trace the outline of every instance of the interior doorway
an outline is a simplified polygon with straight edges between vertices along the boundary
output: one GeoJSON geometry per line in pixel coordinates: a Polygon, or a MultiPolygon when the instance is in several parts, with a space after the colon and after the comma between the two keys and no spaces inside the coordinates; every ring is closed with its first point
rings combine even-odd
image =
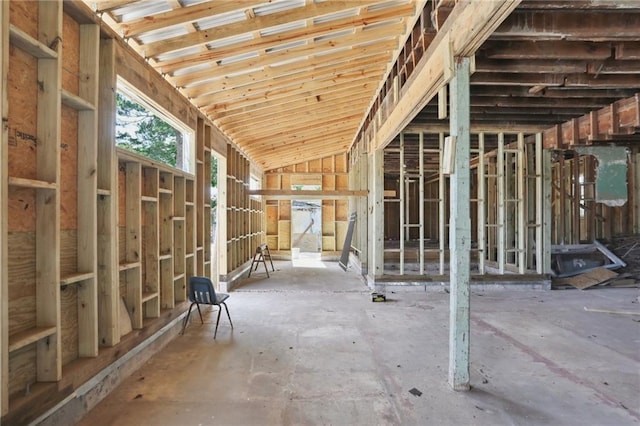
{"type": "Polygon", "coordinates": [[[320,200],[293,200],[291,208],[291,217],[292,227],[291,236],[292,258],[298,258],[301,254],[312,253],[320,253],[322,249],[322,233],[321,229],[322,219],[322,204],[320,200]]]}

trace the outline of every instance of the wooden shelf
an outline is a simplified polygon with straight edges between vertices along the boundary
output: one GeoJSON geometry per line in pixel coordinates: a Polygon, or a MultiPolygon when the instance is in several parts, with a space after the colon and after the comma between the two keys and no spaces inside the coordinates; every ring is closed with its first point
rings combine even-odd
{"type": "Polygon", "coordinates": [[[51,49],[25,32],[13,25],[10,25],[9,31],[10,35],[10,42],[17,47],[35,57],[42,59],[56,59],[58,56],[57,52],[51,49]]]}
{"type": "Polygon", "coordinates": [[[141,302],[144,303],[154,299],[158,297],[158,292],[144,292],[142,293],[141,302]]]}
{"type": "Polygon", "coordinates": [[[15,177],[9,177],[8,182],[9,186],[23,187],[26,188],[41,189],[54,190],[57,188],[57,184],[55,183],[32,179],[21,178],[15,177]]]}
{"type": "Polygon", "coordinates": [[[30,344],[50,336],[56,333],[57,329],[54,325],[50,327],[36,327],[17,333],[13,335],[9,336],[9,351],[10,353],[17,350],[22,348],[30,344]]]}
{"type": "Polygon", "coordinates": [[[61,278],[60,285],[65,286],[82,281],[94,278],[95,274],[92,272],[79,272],[77,273],[71,274],[61,278]]]}
{"type": "Polygon", "coordinates": [[[158,201],[157,197],[149,196],[141,196],[141,201],[146,202],[156,202],[158,201]]]}
{"type": "Polygon", "coordinates": [[[119,271],[124,271],[140,267],[141,263],[139,262],[132,262],[128,263],[123,263],[119,264],[119,271]]]}
{"type": "Polygon", "coordinates": [[[82,98],[76,95],[71,93],[64,89],[61,89],[61,95],[62,103],[67,106],[79,111],[95,111],[95,106],[89,102],[82,98]]]}

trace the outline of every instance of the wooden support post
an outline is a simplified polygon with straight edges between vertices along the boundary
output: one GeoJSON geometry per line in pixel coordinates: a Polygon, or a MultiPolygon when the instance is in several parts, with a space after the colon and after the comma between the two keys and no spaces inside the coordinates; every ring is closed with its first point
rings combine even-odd
{"type": "MultiPolygon", "coordinates": [[[[366,276],[368,272],[369,258],[368,233],[368,225],[369,215],[367,214],[368,206],[368,197],[357,197],[359,209],[358,210],[356,226],[357,233],[359,237],[359,244],[362,275],[366,276]]],[[[369,164],[366,152],[364,152],[359,155],[358,161],[359,175],[359,185],[358,189],[363,190],[367,189],[369,186],[369,181],[368,168],[369,164]]]]}
{"type": "Polygon", "coordinates": [[[505,165],[504,138],[504,134],[499,132],[498,139],[498,147],[496,171],[497,189],[497,234],[496,243],[498,267],[499,274],[505,274],[506,252],[506,227],[505,178],[505,165]]]}
{"type": "Polygon", "coordinates": [[[228,225],[227,194],[228,190],[227,179],[227,166],[229,159],[228,157],[219,157],[218,162],[217,181],[218,185],[217,212],[217,225],[216,240],[218,259],[218,279],[221,291],[227,291],[226,285],[227,275],[230,271],[228,267],[228,248],[227,241],[228,225]]]}
{"type": "MultiPolygon", "coordinates": [[[[59,281],[60,277],[60,161],[61,109],[61,70],[60,49],[58,49],[58,58],[38,60],[38,94],[37,135],[38,141],[37,154],[37,179],[56,184],[55,190],[36,190],[36,327],[57,327],[56,333],[37,342],[37,381],[59,381],[62,374],[61,350],[60,303],[59,281]]],[[[62,2],[40,2],[39,7],[39,40],[48,45],[61,35],[62,27],[62,2]]]]}
{"type": "Polygon", "coordinates": [[[446,205],[445,201],[446,191],[446,185],[445,176],[443,172],[444,157],[444,133],[439,133],[439,159],[438,194],[438,199],[439,213],[438,228],[439,250],[439,271],[440,275],[444,275],[445,271],[446,229],[446,205]]]}
{"type": "Polygon", "coordinates": [[[632,232],[636,234],[640,233],[640,195],[637,194],[640,192],[640,150],[636,146],[630,157],[631,169],[630,176],[632,177],[629,188],[629,193],[633,195],[633,207],[632,218],[633,216],[632,232]]]}
{"type": "Polygon", "coordinates": [[[138,329],[142,328],[143,324],[141,275],[141,241],[142,237],[141,220],[141,164],[130,162],[126,164],[126,192],[125,197],[126,209],[125,220],[126,224],[125,243],[125,262],[128,264],[135,264],[136,266],[127,267],[125,272],[126,286],[126,304],[130,314],[133,328],[138,329]]]}
{"type": "Polygon", "coordinates": [[[539,254],[538,263],[542,265],[542,269],[538,272],[546,274],[551,273],[551,241],[553,214],[552,213],[552,182],[551,159],[551,152],[548,150],[542,150],[542,134],[537,134],[535,138],[539,138],[539,148],[542,152],[540,169],[542,184],[541,198],[542,210],[540,213],[541,217],[541,229],[542,227],[541,237],[537,239],[538,245],[542,245],[542,253],[539,254]]]}
{"type": "Polygon", "coordinates": [[[516,159],[517,167],[516,181],[517,189],[516,197],[517,233],[517,264],[519,274],[525,274],[527,265],[526,260],[527,237],[526,218],[527,204],[525,198],[525,187],[527,179],[525,172],[525,156],[524,137],[523,133],[519,133],[517,137],[517,155],[516,159]]]}
{"type": "Polygon", "coordinates": [[[101,192],[98,196],[97,219],[97,269],[98,301],[98,332],[100,345],[112,346],[120,342],[119,319],[120,302],[118,281],[119,277],[118,262],[118,199],[117,195],[118,185],[118,163],[115,151],[116,100],[115,43],[110,39],[100,40],[99,66],[98,127],[98,156],[100,160],[97,165],[97,186],[101,192]]]}
{"type": "Polygon", "coordinates": [[[470,172],[469,168],[470,154],[470,58],[456,58],[454,74],[450,84],[451,94],[451,115],[450,120],[451,136],[456,138],[454,172],[450,177],[450,338],[449,383],[454,390],[470,390],[469,370],[470,328],[470,294],[469,290],[470,276],[470,254],[471,226],[469,201],[470,197],[470,172]]]}
{"type": "Polygon", "coordinates": [[[559,213],[556,217],[557,222],[558,244],[563,245],[567,243],[565,238],[566,232],[565,233],[566,218],[566,189],[565,166],[564,154],[561,152],[558,164],[558,185],[559,183],[558,199],[559,213]]]}
{"type": "Polygon", "coordinates": [[[580,171],[580,156],[576,153],[572,161],[572,205],[572,217],[571,244],[580,244],[580,214],[581,194],[580,171]]]}
{"type": "Polygon", "coordinates": [[[384,190],[384,185],[383,150],[381,149],[371,153],[369,157],[369,183],[370,187],[369,206],[369,265],[368,276],[375,282],[376,277],[382,276],[384,271],[384,239],[382,231],[384,224],[384,202],[383,198],[384,190]]]}
{"type": "Polygon", "coordinates": [[[477,235],[478,261],[478,266],[480,274],[485,274],[486,246],[486,192],[484,142],[484,133],[480,132],[478,136],[478,152],[477,175],[478,182],[477,183],[477,235]]]}
{"type": "Polygon", "coordinates": [[[79,97],[94,106],[94,109],[78,111],[78,162],[77,185],[78,189],[77,202],[78,221],[77,242],[77,267],[79,273],[88,272],[93,274],[91,278],[78,285],[78,356],[93,357],[98,355],[98,297],[96,272],[97,272],[97,132],[97,118],[96,107],[98,102],[99,48],[99,26],[94,24],[80,25],[80,50],[79,65],[82,78],[79,79],[79,97]]]}
{"type": "Polygon", "coordinates": [[[405,221],[405,214],[406,208],[405,203],[407,202],[406,197],[405,164],[404,166],[404,133],[401,131],[400,136],[399,171],[399,236],[400,262],[399,269],[400,275],[404,275],[405,240],[406,236],[405,221]]]}
{"type": "Polygon", "coordinates": [[[544,229],[543,225],[544,213],[544,209],[547,201],[544,196],[545,192],[550,192],[550,190],[543,188],[543,163],[544,161],[542,143],[542,133],[535,134],[535,153],[534,157],[535,165],[535,196],[529,198],[534,200],[535,206],[535,258],[536,272],[542,275],[544,266],[543,257],[543,246],[550,243],[550,239],[547,243],[544,239],[544,229]]]}
{"type": "Polygon", "coordinates": [[[424,206],[425,199],[424,194],[424,133],[420,131],[419,136],[419,192],[419,224],[418,222],[419,228],[419,274],[422,275],[424,274],[424,206]]]}
{"type": "Polygon", "coordinates": [[[2,121],[0,132],[0,255],[0,416],[4,416],[8,412],[9,404],[8,380],[9,372],[8,354],[9,340],[8,299],[8,246],[7,242],[8,222],[8,111],[7,79],[9,52],[9,2],[0,2],[0,114],[2,121]]]}

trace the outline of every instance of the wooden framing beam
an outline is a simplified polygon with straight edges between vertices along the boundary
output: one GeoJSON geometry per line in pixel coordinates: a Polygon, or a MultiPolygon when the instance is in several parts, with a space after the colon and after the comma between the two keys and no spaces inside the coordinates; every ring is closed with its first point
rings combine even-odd
{"type": "MultiPolygon", "coordinates": [[[[78,356],[98,356],[98,309],[97,254],[97,161],[98,116],[95,109],[78,111],[78,162],[77,183],[78,193],[77,200],[78,206],[77,227],[77,264],[78,272],[92,272],[91,278],[78,287],[78,356]]],[[[79,80],[79,97],[95,107],[98,103],[99,51],[100,31],[97,24],[82,24],[80,28],[80,47],[79,68],[82,76],[79,80]]]]}
{"type": "Polygon", "coordinates": [[[120,24],[117,28],[125,38],[134,37],[143,33],[166,28],[173,26],[195,22],[202,19],[216,15],[243,9],[248,9],[263,4],[268,3],[268,0],[244,0],[232,2],[223,2],[212,0],[174,10],[140,18],[120,24]]]}
{"type": "Polygon", "coordinates": [[[295,123],[301,126],[305,124],[312,125],[336,118],[359,111],[363,112],[368,104],[371,97],[364,95],[358,98],[348,98],[344,101],[338,101],[334,104],[320,107],[310,108],[302,112],[295,108],[287,108],[295,103],[290,103],[283,105],[283,109],[278,110],[271,113],[265,113],[254,119],[248,114],[242,117],[240,116],[235,120],[220,120],[216,122],[230,137],[257,136],[280,130],[289,123],[295,123]],[[285,114],[290,111],[296,114],[295,117],[285,114]]]}
{"type": "Polygon", "coordinates": [[[382,67],[376,66],[371,66],[364,70],[357,69],[334,75],[329,74],[318,78],[307,78],[300,81],[295,78],[288,78],[281,86],[277,80],[273,85],[268,84],[248,89],[248,94],[243,88],[231,89],[225,91],[199,96],[192,99],[193,103],[199,106],[214,104],[221,104],[233,107],[235,103],[245,106],[265,100],[288,98],[292,96],[307,93],[314,93],[319,90],[326,90],[332,86],[337,88],[358,86],[363,81],[378,80],[382,67]]]}
{"type": "MultiPolygon", "coordinates": [[[[296,75],[299,77],[306,73],[313,75],[318,72],[326,71],[331,72],[332,69],[336,73],[351,65],[354,60],[360,62],[364,65],[377,62],[387,62],[390,58],[389,50],[385,48],[385,44],[377,44],[358,48],[354,48],[359,52],[356,56],[350,49],[346,51],[339,51],[335,53],[331,53],[317,57],[310,57],[306,60],[296,61],[290,64],[269,66],[233,77],[225,77],[214,80],[206,84],[215,91],[221,91],[232,88],[269,80],[279,76],[291,76],[296,75]],[[374,50],[373,47],[379,47],[379,50],[374,50]]],[[[191,86],[181,90],[184,94],[189,95],[191,86]]]]}
{"type": "Polygon", "coordinates": [[[215,41],[236,36],[253,31],[262,31],[269,28],[330,14],[374,4],[381,0],[352,0],[348,1],[334,1],[330,2],[305,4],[304,6],[264,16],[258,16],[245,20],[193,33],[175,37],[144,45],[141,49],[146,57],[153,57],[165,53],[188,48],[194,46],[211,43],[215,41]]]}
{"type": "MultiPolygon", "coordinates": [[[[56,327],[56,332],[51,336],[36,343],[37,347],[36,376],[38,381],[59,381],[62,374],[59,280],[60,276],[60,188],[52,190],[39,190],[36,194],[36,268],[38,272],[36,282],[36,327],[56,327]]],[[[38,103],[37,132],[38,144],[36,156],[37,160],[37,179],[59,185],[60,173],[61,91],[61,58],[38,59],[38,79],[40,86],[38,93],[38,103]]],[[[38,29],[40,41],[48,45],[61,36],[62,26],[62,3],[54,2],[44,2],[39,5],[38,29]]]]}
{"type": "MultiPolygon", "coordinates": [[[[354,28],[358,30],[368,25],[378,24],[400,18],[412,13],[412,7],[407,8],[383,10],[378,12],[371,12],[355,17],[351,17],[320,24],[316,24],[310,28],[306,27],[296,30],[288,31],[286,35],[280,34],[261,36],[258,40],[254,39],[221,47],[191,55],[182,55],[165,59],[158,58],[157,65],[163,72],[175,75],[176,71],[205,63],[216,62],[226,57],[233,56],[256,51],[265,52],[285,44],[302,41],[310,42],[319,37],[325,36],[354,28]]],[[[343,38],[339,35],[337,39],[343,38]]]]}
{"type": "Polygon", "coordinates": [[[0,416],[4,416],[9,411],[9,361],[8,352],[5,348],[9,348],[8,265],[8,246],[7,242],[8,222],[8,128],[8,90],[7,79],[9,64],[9,2],[0,2],[0,115],[2,119],[2,126],[0,130],[0,249],[0,374],[0,416]]]}
{"type": "Polygon", "coordinates": [[[520,0],[491,0],[480,2],[461,2],[456,4],[452,13],[425,52],[403,89],[399,100],[389,115],[384,121],[376,133],[374,146],[378,149],[384,148],[401,129],[405,127],[432,98],[446,81],[446,74],[450,72],[445,70],[447,58],[460,55],[466,56],[473,55],[480,46],[491,34],[495,29],[519,4],[520,0]]]}
{"type": "Polygon", "coordinates": [[[97,283],[99,291],[98,324],[99,341],[101,346],[112,346],[120,342],[119,316],[120,312],[118,257],[118,199],[117,195],[118,183],[118,162],[113,141],[115,140],[116,106],[116,98],[115,45],[111,39],[100,40],[98,115],[98,138],[97,145],[99,161],[97,171],[97,188],[102,192],[98,199],[97,222],[97,256],[98,260],[97,277],[97,283]]]}
{"type": "Polygon", "coordinates": [[[241,99],[249,93],[263,93],[283,86],[300,84],[300,82],[321,81],[332,78],[339,80],[352,77],[352,73],[360,71],[379,69],[384,67],[382,59],[379,55],[374,55],[358,58],[355,51],[351,61],[342,62],[338,64],[330,63],[328,65],[302,69],[298,72],[283,75],[280,71],[277,77],[265,75],[259,72],[228,78],[224,78],[216,81],[182,89],[183,94],[196,99],[201,96],[218,93],[222,95],[220,100],[237,98],[241,99]]]}
{"type": "Polygon", "coordinates": [[[499,26],[491,36],[492,40],[514,39],[541,40],[598,41],[615,39],[620,40],[636,41],[640,35],[640,9],[611,11],[603,13],[587,9],[582,11],[572,10],[555,10],[551,13],[539,13],[538,11],[516,10],[499,26]]]}

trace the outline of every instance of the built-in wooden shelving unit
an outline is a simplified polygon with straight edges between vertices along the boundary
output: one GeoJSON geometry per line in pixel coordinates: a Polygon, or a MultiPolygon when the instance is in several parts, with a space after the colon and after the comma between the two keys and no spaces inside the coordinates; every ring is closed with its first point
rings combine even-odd
{"type": "Polygon", "coordinates": [[[23,407],[38,407],[45,411],[68,395],[68,386],[78,386],[131,348],[132,339],[142,341],[147,330],[165,325],[176,314],[165,312],[186,304],[188,279],[197,273],[211,274],[210,230],[211,210],[208,202],[211,159],[211,124],[200,119],[198,128],[191,122],[199,142],[198,169],[192,173],[165,166],[115,147],[116,93],[118,77],[118,42],[100,38],[100,27],[87,16],[79,20],[75,1],[0,2],[2,73],[0,104],[3,119],[0,174],[0,266],[1,274],[0,315],[0,409],[3,423],[20,424],[33,420],[38,410],[23,411],[23,407]],[[129,340],[123,352],[116,349],[124,337],[129,340]],[[66,380],[64,393],[56,388],[61,380],[66,380]],[[82,358],[98,358],[93,365],[82,358]],[[122,321],[131,320],[132,332],[122,321]],[[113,360],[103,353],[112,349],[113,360]]]}

